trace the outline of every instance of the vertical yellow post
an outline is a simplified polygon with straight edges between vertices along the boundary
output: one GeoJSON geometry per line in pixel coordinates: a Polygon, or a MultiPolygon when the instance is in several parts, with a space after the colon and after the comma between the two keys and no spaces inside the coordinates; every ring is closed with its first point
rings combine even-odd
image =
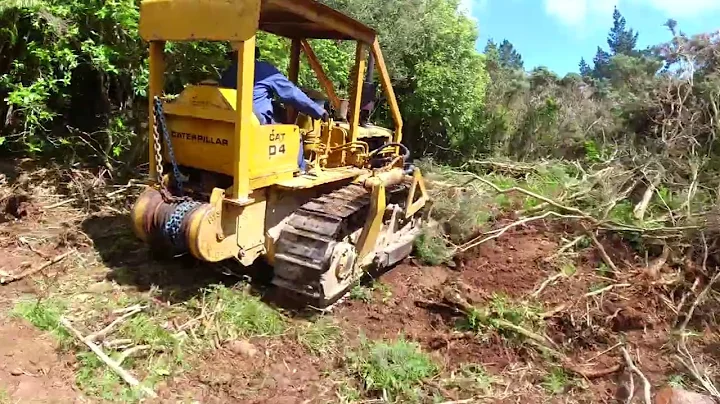
{"type": "Polygon", "coordinates": [[[250,155],[252,138],[253,90],[255,59],[255,35],[244,42],[238,42],[234,45],[238,52],[237,91],[237,101],[236,105],[237,111],[234,142],[232,144],[234,149],[233,192],[232,197],[239,200],[247,200],[250,190],[250,155]]]}
{"type": "Polygon", "coordinates": [[[365,57],[365,45],[359,41],[357,42],[355,66],[352,72],[351,85],[351,94],[349,115],[350,129],[352,139],[352,143],[356,141],[358,136],[359,120],[362,96],[363,82],[366,64],[365,57]]]}
{"type": "Polygon", "coordinates": [[[395,135],[394,142],[400,143],[402,140],[402,130],[403,124],[400,111],[392,85],[391,81],[378,40],[376,39],[372,46],[372,50],[376,63],[381,83],[385,93],[390,109],[393,120],[395,124],[395,135]]]}
{"type": "Polygon", "coordinates": [[[149,49],[149,87],[148,91],[149,105],[149,149],[149,174],[152,181],[156,180],[157,173],[156,169],[155,146],[153,139],[153,132],[155,125],[155,121],[153,112],[154,108],[154,96],[162,96],[164,85],[164,74],[165,68],[164,51],[165,41],[151,41],[149,49]]]}

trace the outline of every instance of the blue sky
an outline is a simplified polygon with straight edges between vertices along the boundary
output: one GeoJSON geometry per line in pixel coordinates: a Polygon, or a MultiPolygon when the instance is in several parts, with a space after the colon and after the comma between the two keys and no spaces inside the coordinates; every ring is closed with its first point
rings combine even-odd
{"type": "Polygon", "coordinates": [[[577,70],[580,58],[584,56],[590,65],[598,44],[607,49],[606,39],[608,31],[612,24],[612,10],[616,4],[631,27],[639,31],[639,48],[669,40],[671,35],[663,25],[668,18],[677,19],[679,28],[689,34],[720,30],[720,0],[462,0],[461,9],[478,21],[480,37],[478,48],[483,49],[489,37],[498,42],[508,38],[522,55],[528,70],[538,66],[546,66],[562,75],[577,70]]]}

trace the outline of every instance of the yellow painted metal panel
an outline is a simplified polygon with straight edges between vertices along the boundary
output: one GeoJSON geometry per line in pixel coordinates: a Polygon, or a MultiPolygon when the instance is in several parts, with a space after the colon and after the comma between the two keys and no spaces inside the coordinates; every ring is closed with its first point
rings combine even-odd
{"type": "Polygon", "coordinates": [[[299,190],[313,188],[317,186],[339,181],[350,179],[354,178],[362,174],[367,173],[367,170],[350,167],[343,167],[341,168],[326,169],[316,175],[306,175],[300,176],[284,181],[278,182],[276,186],[283,189],[299,190]]]}
{"type": "Polygon", "coordinates": [[[294,172],[298,170],[298,159],[300,147],[300,137],[299,128],[294,125],[261,125],[256,130],[251,143],[252,150],[250,154],[250,168],[249,170],[250,178],[256,178],[286,172],[294,172]]]}
{"type": "Polygon", "coordinates": [[[176,104],[165,104],[164,109],[166,115],[174,115],[191,117],[195,117],[201,119],[231,123],[235,124],[236,112],[231,110],[223,110],[210,107],[211,108],[204,108],[199,106],[176,104]]]}
{"type": "Polygon", "coordinates": [[[234,44],[238,52],[237,90],[236,95],[236,107],[238,118],[235,128],[235,141],[233,147],[233,198],[241,200],[247,198],[250,191],[249,178],[251,151],[253,140],[253,119],[258,119],[254,116],[252,107],[253,97],[255,55],[255,35],[246,41],[234,44]]]}
{"type": "Polygon", "coordinates": [[[142,38],[148,41],[162,40],[183,41],[195,40],[238,41],[244,41],[254,36],[259,24],[261,0],[144,0],[140,7],[140,33],[142,38]]]}
{"type": "Polygon", "coordinates": [[[375,58],[377,68],[381,83],[387,99],[395,126],[395,137],[394,142],[398,143],[402,141],[402,130],[403,124],[401,115],[391,81],[384,59],[379,43],[376,38],[372,46],[372,51],[375,58]]]}
{"type": "Polygon", "coordinates": [[[359,41],[357,44],[355,60],[355,66],[352,72],[351,83],[352,93],[351,91],[350,107],[349,111],[350,133],[352,138],[352,142],[356,142],[358,135],[359,119],[363,86],[362,83],[364,78],[366,62],[365,61],[365,45],[359,41]]]}
{"type": "Polygon", "coordinates": [[[305,40],[302,40],[301,43],[303,51],[305,54],[311,67],[315,74],[321,86],[326,93],[332,105],[336,110],[340,110],[340,100],[336,93],[332,82],[325,73],[323,68],[320,62],[309,43],[305,40]]]}
{"type": "Polygon", "coordinates": [[[233,160],[234,144],[233,139],[234,127],[233,123],[194,118],[182,116],[168,115],[166,119],[171,136],[175,154],[178,164],[191,167],[229,175],[233,175],[233,160]]]}

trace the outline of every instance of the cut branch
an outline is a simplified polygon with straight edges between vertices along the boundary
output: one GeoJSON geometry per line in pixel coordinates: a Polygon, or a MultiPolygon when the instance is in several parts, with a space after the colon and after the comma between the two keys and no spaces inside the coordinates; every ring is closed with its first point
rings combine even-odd
{"type": "Polygon", "coordinates": [[[464,252],[476,247],[490,240],[498,238],[512,228],[535,221],[544,219],[552,216],[567,219],[585,219],[585,216],[579,216],[563,215],[553,211],[549,211],[541,215],[523,219],[512,223],[502,228],[484,234],[456,248],[458,252],[464,252]]]}
{"type": "Polygon", "coordinates": [[[119,317],[113,321],[107,326],[101,330],[95,333],[91,334],[86,337],[89,341],[95,342],[103,340],[106,336],[112,332],[115,327],[137,313],[141,312],[142,308],[136,308],[119,317]]]}
{"type": "Polygon", "coordinates": [[[72,325],[66,318],[61,318],[60,323],[74,336],[88,347],[102,361],[113,371],[132,387],[140,389],[144,393],[153,398],[157,398],[157,394],[151,389],[142,385],[137,379],[124,369],[115,361],[104,353],[102,349],[93,342],[87,339],[76,329],[72,325]]]}
{"type": "Polygon", "coordinates": [[[28,270],[17,275],[12,275],[5,277],[0,278],[0,285],[5,285],[22,279],[40,272],[53,265],[61,261],[67,257],[75,252],[75,250],[71,250],[57,256],[51,260],[43,264],[36,268],[28,270]]]}
{"type": "Polygon", "coordinates": [[[645,375],[637,368],[625,347],[622,347],[621,350],[624,358],[629,369],[637,375],[642,380],[643,384],[643,396],[645,404],[652,404],[651,384],[645,375]]]}

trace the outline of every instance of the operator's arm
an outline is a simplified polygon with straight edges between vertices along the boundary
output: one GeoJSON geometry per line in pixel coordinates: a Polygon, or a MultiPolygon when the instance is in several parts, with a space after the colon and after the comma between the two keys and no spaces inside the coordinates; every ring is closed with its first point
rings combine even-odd
{"type": "Polygon", "coordinates": [[[315,119],[322,119],[326,112],[324,109],[311,99],[301,90],[282,74],[278,72],[268,77],[266,81],[271,87],[273,91],[282,102],[291,105],[301,112],[315,119]]]}

